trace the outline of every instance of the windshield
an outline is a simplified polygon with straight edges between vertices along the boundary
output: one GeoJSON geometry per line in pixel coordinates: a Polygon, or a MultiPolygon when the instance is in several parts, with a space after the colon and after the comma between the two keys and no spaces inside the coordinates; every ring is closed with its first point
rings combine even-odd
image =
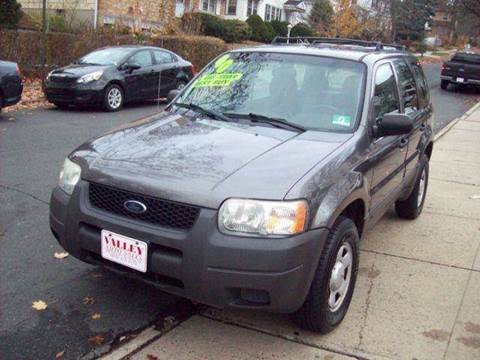
{"type": "Polygon", "coordinates": [[[257,52],[235,52],[223,55],[207,68],[202,73],[181,95],[177,101],[181,103],[194,104],[233,117],[237,114],[255,114],[284,120],[308,129],[343,132],[352,131],[359,115],[359,106],[363,91],[364,66],[358,62],[314,56],[257,52]]]}
{"type": "Polygon", "coordinates": [[[128,48],[106,48],[108,49],[103,49],[92,52],[88,54],[81,58],[78,62],[80,64],[85,64],[108,65],[118,65],[124,58],[127,55],[132,51],[128,48]]]}

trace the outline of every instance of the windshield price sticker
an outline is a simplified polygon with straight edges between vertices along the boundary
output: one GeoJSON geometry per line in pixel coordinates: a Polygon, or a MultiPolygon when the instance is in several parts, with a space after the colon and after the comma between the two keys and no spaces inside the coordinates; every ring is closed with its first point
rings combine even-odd
{"type": "Polygon", "coordinates": [[[337,125],[346,127],[350,127],[351,123],[351,118],[350,116],[340,115],[334,115],[332,122],[333,125],[337,125]]]}
{"type": "Polygon", "coordinates": [[[208,74],[204,76],[195,82],[192,86],[193,88],[202,87],[226,87],[231,85],[235,81],[239,80],[244,74],[238,73],[224,73],[220,74],[214,73],[216,74],[208,74]]]}

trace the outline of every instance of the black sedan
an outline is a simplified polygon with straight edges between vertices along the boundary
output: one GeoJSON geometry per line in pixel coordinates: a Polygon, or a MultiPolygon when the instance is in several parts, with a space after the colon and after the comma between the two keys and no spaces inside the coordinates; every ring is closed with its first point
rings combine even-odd
{"type": "Polygon", "coordinates": [[[19,67],[16,63],[7,61],[0,61],[0,111],[4,107],[16,104],[20,101],[23,89],[22,79],[19,67]]]}
{"type": "Polygon", "coordinates": [[[71,65],[50,72],[44,84],[44,90],[47,100],[60,108],[65,108],[71,105],[100,105],[107,111],[117,111],[127,102],[155,99],[166,96],[170,90],[183,88],[193,76],[193,65],[173,52],[157,47],[133,46],[119,46],[99,49],[86,55],[71,65]]]}

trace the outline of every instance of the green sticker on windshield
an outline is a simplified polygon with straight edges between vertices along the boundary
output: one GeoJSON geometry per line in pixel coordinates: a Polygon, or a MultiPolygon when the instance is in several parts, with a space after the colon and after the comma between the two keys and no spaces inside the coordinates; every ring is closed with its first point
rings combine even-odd
{"type": "Polygon", "coordinates": [[[351,123],[351,118],[350,116],[340,115],[334,115],[333,117],[332,124],[346,127],[350,127],[351,123]]]}
{"type": "Polygon", "coordinates": [[[221,57],[215,62],[215,72],[219,74],[224,72],[235,62],[231,59],[230,59],[229,55],[225,55],[221,57]]]}
{"type": "Polygon", "coordinates": [[[227,87],[231,85],[235,81],[239,80],[244,74],[238,73],[225,73],[223,74],[209,74],[205,75],[196,81],[192,86],[193,88],[202,87],[227,87]]]}

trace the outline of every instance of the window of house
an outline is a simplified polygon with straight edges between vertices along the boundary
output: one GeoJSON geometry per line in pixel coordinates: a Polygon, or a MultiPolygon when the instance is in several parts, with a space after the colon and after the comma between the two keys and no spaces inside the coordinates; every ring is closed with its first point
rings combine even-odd
{"type": "Polygon", "coordinates": [[[400,111],[400,105],[399,103],[397,87],[394,74],[390,64],[383,64],[377,69],[375,77],[375,90],[374,94],[375,98],[374,102],[375,106],[374,110],[375,120],[379,120],[386,114],[395,111],[400,111]]]}
{"type": "Polygon", "coordinates": [[[202,0],[202,10],[205,11],[213,13],[216,13],[216,0],[202,0]]]}
{"type": "Polygon", "coordinates": [[[228,0],[227,5],[227,15],[236,15],[237,4],[237,0],[228,0]]]}
{"type": "Polygon", "coordinates": [[[257,12],[258,0],[248,0],[247,3],[247,16],[254,15],[252,14],[257,14],[257,12]]]}
{"type": "Polygon", "coordinates": [[[265,21],[270,21],[271,19],[271,6],[267,4],[266,6],[265,4],[265,17],[264,15],[265,21]]]}
{"type": "Polygon", "coordinates": [[[276,9],[278,10],[277,13],[277,20],[281,20],[282,14],[282,9],[276,9]]]}
{"type": "Polygon", "coordinates": [[[398,60],[394,62],[394,66],[398,76],[399,85],[400,89],[400,94],[404,107],[406,113],[413,111],[418,110],[418,98],[416,90],[416,85],[414,77],[407,63],[402,60],[398,60]]]}

